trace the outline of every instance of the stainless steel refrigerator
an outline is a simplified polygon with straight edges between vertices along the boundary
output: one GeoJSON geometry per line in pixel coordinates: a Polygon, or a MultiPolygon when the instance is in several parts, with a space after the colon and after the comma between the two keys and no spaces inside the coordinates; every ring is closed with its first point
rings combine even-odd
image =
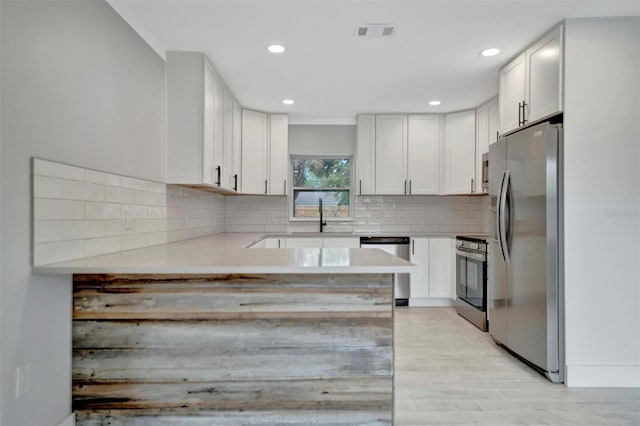
{"type": "Polygon", "coordinates": [[[544,122],[508,135],[490,146],[489,161],[490,233],[488,267],[488,310],[489,330],[494,340],[542,372],[553,382],[564,382],[564,309],[562,270],[562,191],[562,125],[544,122]]]}

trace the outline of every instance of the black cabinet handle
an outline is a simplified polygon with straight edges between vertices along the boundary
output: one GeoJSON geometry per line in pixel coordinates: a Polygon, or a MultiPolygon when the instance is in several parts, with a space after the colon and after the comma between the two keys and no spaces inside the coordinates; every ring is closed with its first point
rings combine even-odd
{"type": "Polygon", "coordinates": [[[409,180],[409,193],[411,196],[412,192],[412,180],[409,180]]]}
{"type": "Polygon", "coordinates": [[[529,105],[527,105],[526,101],[523,100],[522,103],[522,123],[523,125],[527,123],[529,121],[524,117],[526,117],[525,108],[529,105]]]}
{"type": "Polygon", "coordinates": [[[235,174],[234,177],[234,191],[238,191],[238,174],[235,174]]]}
{"type": "Polygon", "coordinates": [[[267,184],[268,180],[265,179],[265,189],[264,193],[267,194],[267,188],[268,188],[267,184]]]}
{"type": "Polygon", "coordinates": [[[221,184],[221,167],[219,164],[216,168],[217,178],[216,185],[220,186],[221,184]]]}
{"type": "Polygon", "coordinates": [[[415,240],[412,240],[412,255],[415,255],[415,240]]]}
{"type": "Polygon", "coordinates": [[[474,193],[474,178],[471,178],[471,193],[474,193]]]}
{"type": "Polygon", "coordinates": [[[286,195],[287,195],[287,183],[285,178],[283,188],[283,194],[286,195]]]}
{"type": "Polygon", "coordinates": [[[362,195],[362,180],[359,180],[359,195],[362,195]]]}
{"type": "Polygon", "coordinates": [[[404,185],[404,193],[406,196],[407,192],[407,181],[405,178],[404,185]]]}

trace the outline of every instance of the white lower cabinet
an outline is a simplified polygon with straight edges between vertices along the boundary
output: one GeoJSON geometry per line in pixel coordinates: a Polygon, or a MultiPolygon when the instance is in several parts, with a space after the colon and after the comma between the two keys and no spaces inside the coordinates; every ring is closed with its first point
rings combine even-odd
{"type": "Polygon", "coordinates": [[[455,260],[453,247],[455,242],[450,238],[413,238],[411,242],[411,262],[420,267],[418,272],[410,274],[410,291],[409,306],[453,306],[455,299],[455,287],[454,270],[455,260]]]}
{"type": "Polygon", "coordinates": [[[287,238],[284,247],[289,248],[323,248],[323,239],[314,237],[294,237],[292,238],[287,238]]]}
{"type": "Polygon", "coordinates": [[[323,238],[323,248],[360,248],[360,241],[359,237],[330,237],[328,238],[323,238]]]}

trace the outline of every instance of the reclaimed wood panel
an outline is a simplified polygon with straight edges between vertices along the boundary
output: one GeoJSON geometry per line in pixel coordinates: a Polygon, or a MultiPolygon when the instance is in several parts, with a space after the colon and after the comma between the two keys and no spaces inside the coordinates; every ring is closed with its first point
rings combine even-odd
{"type": "Polygon", "coordinates": [[[384,408],[375,410],[346,412],[342,410],[299,410],[291,411],[277,410],[221,411],[201,411],[196,415],[188,414],[182,415],[178,412],[165,412],[161,415],[143,414],[136,410],[105,410],[77,413],[76,424],[86,426],[170,426],[183,425],[194,426],[235,425],[252,426],[297,425],[350,426],[356,425],[383,426],[392,424],[391,412],[384,408]]]}
{"type": "Polygon", "coordinates": [[[393,398],[392,274],[246,275],[74,275],[73,371],[73,403],[81,425],[126,425],[275,424],[305,424],[311,421],[321,424],[390,424],[393,398]]]}

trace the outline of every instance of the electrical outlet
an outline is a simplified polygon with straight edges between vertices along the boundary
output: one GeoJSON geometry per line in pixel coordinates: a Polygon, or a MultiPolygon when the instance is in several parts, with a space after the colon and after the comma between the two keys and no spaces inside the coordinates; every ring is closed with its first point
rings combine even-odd
{"type": "Polygon", "coordinates": [[[27,362],[21,366],[16,369],[16,398],[19,398],[30,390],[31,386],[31,363],[27,362]]]}
{"type": "Polygon", "coordinates": [[[133,221],[132,214],[130,210],[125,210],[125,228],[126,230],[130,230],[133,229],[133,221]]]}

